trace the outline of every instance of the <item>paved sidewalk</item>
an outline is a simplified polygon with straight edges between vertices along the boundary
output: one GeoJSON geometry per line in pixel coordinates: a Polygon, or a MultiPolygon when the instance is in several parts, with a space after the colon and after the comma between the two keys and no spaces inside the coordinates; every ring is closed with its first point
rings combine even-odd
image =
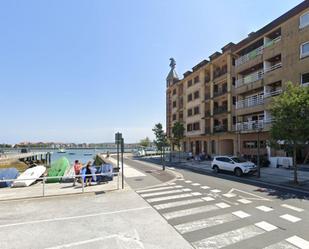
{"type": "MultiPolygon", "coordinates": [[[[287,187],[309,192],[309,171],[303,170],[299,170],[298,173],[299,185],[296,187],[293,183],[293,169],[278,168],[266,167],[261,167],[261,178],[258,178],[254,175],[250,175],[242,177],[241,179],[252,180],[250,181],[272,184],[280,186],[287,187]]],[[[199,172],[212,173],[212,170],[210,166],[211,161],[188,161],[184,160],[179,162],[166,162],[166,165],[177,168],[183,168],[199,172]]],[[[154,162],[159,163],[159,160],[155,158],[148,158],[144,160],[148,160],[154,162]]],[[[230,173],[226,175],[231,175],[230,173]]]]}

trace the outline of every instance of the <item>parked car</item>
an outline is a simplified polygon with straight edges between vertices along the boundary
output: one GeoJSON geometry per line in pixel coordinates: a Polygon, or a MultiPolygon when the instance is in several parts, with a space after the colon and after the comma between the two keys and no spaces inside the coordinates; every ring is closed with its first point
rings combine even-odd
{"type": "Polygon", "coordinates": [[[215,173],[217,173],[221,170],[234,172],[235,176],[240,176],[244,174],[256,172],[257,168],[255,164],[246,160],[242,158],[231,156],[215,156],[211,164],[211,167],[215,173]]]}

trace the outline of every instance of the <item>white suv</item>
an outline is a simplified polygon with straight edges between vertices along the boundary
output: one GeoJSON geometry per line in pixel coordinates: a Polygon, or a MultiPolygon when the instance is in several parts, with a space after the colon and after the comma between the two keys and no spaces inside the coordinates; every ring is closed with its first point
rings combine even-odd
{"type": "Polygon", "coordinates": [[[255,164],[238,157],[228,156],[215,156],[211,164],[211,167],[215,173],[217,173],[221,170],[230,171],[234,172],[236,176],[241,176],[242,174],[254,172],[258,169],[257,168],[255,164]]]}

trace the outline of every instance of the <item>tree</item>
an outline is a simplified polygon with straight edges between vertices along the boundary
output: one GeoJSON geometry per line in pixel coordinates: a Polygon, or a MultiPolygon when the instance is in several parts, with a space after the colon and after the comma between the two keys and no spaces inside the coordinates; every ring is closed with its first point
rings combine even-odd
{"type": "Polygon", "coordinates": [[[165,132],[164,131],[161,123],[157,123],[153,129],[152,129],[155,135],[156,139],[155,138],[154,142],[157,148],[160,152],[161,159],[161,163],[163,168],[163,170],[165,170],[165,166],[163,160],[163,155],[165,148],[168,144],[165,132]]]}
{"type": "Polygon", "coordinates": [[[145,148],[150,146],[151,143],[149,138],[147,137],[144,139],[140,140],[140,144],[139,142],[140,146],[145,147],[145,148]]]}
{"type": "Polygon", "coordinates": [[[177,121],[178,122],[175,122],[172,128],[172,132],[173,136],[172,140],[175,145],[177,145],[179,152],[179,160],[180,158],[180,143],[181,141],[184,137],[185,128],[184,128],[183,124],[177,121]]]}
{"type": "Polygon", "coordinates": [[[309,87],[294,86],[292,83],[288,83],[287,86],[286,91],[282,94],[275,98],[273,104],[271,108],[271,113],[273,120],[272,122],[271,135],[272,140],[278,143],[283,143],[288,147],[292,148],[293,154],[294,178],[294,183],[298,184],[297,166],[296,157],[296,153],[298,148],[302,148],[309,140],[309,87]]]}

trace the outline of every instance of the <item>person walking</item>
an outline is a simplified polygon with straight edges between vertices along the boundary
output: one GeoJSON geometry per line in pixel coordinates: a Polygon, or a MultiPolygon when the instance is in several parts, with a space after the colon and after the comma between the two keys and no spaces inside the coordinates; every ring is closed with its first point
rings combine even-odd
{"type": "Polygon", "coordinates": [[[85,175],[86,181],[86,187],[88,182],[88,186],[91,186],[92,176],[91,165],[91,161],[88,161],[87,165],[86,166],[86,177],[85,175]]]}

